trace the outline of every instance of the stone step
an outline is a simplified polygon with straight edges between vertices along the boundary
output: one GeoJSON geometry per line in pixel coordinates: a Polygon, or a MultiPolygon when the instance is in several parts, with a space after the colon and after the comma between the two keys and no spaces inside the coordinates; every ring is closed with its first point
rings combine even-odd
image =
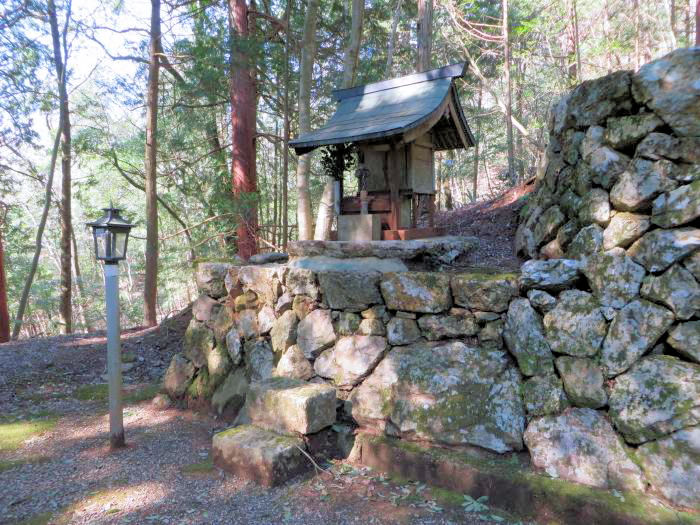
{"type": "Polygon", "coordinates": [[[300,438],[280,435],[252,425],[242,425],[215,434],[213,438],[212,453],[214,464],[223,469],[241,478],[254,481],[268,487],[277,486],[310,469],[311,464],[302,451],[305,447],[304,441],[300,438]]]}
{"type": "Polygon", "coordinates": [[[336,390],[331,385],[310,383],[288,377],[274,377],[263,381],[251,383],[247,396],[244,410],[249,422],[262,428],[283,434],[300,435],[313,434],[336,423],[336,390]]]}

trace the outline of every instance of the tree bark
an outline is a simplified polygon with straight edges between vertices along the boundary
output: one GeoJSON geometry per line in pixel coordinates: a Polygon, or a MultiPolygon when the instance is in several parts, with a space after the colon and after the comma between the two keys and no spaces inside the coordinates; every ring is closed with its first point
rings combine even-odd
{"type": "Polygon", "coordinates": [[[160,6],[160,0],[151,0],[151,11],[148,84],[147,89],[146,132],[145,157],[146,232],[145,274],[144,295],[144,325],[154,327],[157,323],[157,286],[159,246],[158,241],[157,163],[157,125],[159,80],[160,62],[158,56],[159,42],[161,37],[160,6]]]}
{"type": "Polygon", "coordinates": [[[12,339],[17,339],[20,332],[25,311],[34,277],[36,273],[41,252],[43,235],[51,203],[51,197],[54,175],[61,135],[62,125],[60,113],[59,114],[59,124],[51,154],[49,171],[47,176],[45,192],[45,201],[40,220],[37,229],[35,244],[35,249],[30,269],[25,282],[19,304],[12,332],[12,339]]]}
{"type": "MultiPolygon", "coordinates": [[[[299,93],[299,135],[310,131],[310,101],[313,66],[316,49],[316,29],[319,0],[308,0],[304,24],[300,70],[299,93]]],[[[311,240],[313,235],[312,213],[309,186],[309,180],[311,153],[299,156],[296,173],[298,197],[298,224],[299,240],[311,240]]]]}
{"type": "Polygon", "coordinates": [[[291,2],[287,2],[285,10],[285,15],[286,33],[285,37],[284,68],[284,97],[283,97],[284,109],[283,135],[284,145],[282,173],[282,247],[286,252],[289,236],[288,213],[288,195],[289,173],[289,149],[290,127],[289,113],[290,109],[289,102],[289,85],[290,81],[289,76],[289,53],[291,42],[290,16],[291,14],[291,2]]]}
{"type": "Polygon", "coordinates": [[[84,302],[87,296],[86,295],[82,279],[79,261],[77,243],[74,231],[75,230],[71,229],[71,239],[73,254],[73,265],[75,280],[79,297],[78,300],[79,312],[81,319],[87,333],[92,332],[92,326],[84,311],[84,302]]]}
{"type": "MultiPolygon", "coordinates": [[[[4,248],[2,236],[2,232],[0,229],[0,343],[8,342],[10,338],[10,323],[7,298],[7,289],[4,262],[4,248]]],[[[4,220],[0,221],[0,226],[4,226],[4,220]]]]}
{"type": "Polygon", "coordinates": [[[481,117],[483,90],[483,84],[479,83],[479,88],[477,112],[479,116],[476,120],[477,127],[476,128],[474,152],[474,158],[473,181],[472,194],[473,192],[472,200],[476,202],[478,195],[478,184],[479,162],[479,155],[481,131],[481,117]]]}
{"type": "Polygon", "coordinates": [[[697,0],[696,4],[695,21],[696,26],[695,39],[695,46],[700,46],[700,0],[697,0]]]}
{"type": "Polygon", "coordinates": [[[391,78],[393,65],[393,56],[395,48],[396,39],[396,35],[400,18],[402,3],[403,0],[397,0],[396,5],[392,19],[391,31],[387,47],[387,60],[385,70],[385,78],[391,78]]]}
{"type": "Polygon", "coordinates": [[[236,229],[238,253],[244,260],[257,253],[257,203],[256,155],[255,138],[256,126],[255,87],[253,73],[254,64],[250,49],[252,29],[248,19],[248,9],[245,0],[228,0],[229,22],[233,48],[232,54],[230,90],[231,105],[232,145],[231,170],[233,193],[239,207],[238,224],[236,229]]]}
{"type": "MultiPolygon", "coordinates": [[[[342,88],[348,88],[353,86],[355,80],[358,61],[359,51],[361,44],[365,4],[365,0],[352,0],[352,12],[351,31],[349,37],[349,41],[345,51],[343,81],[342,88]]],[[[327,177],[318,211],[314,237],[315,240],[329,240],[331,231],[333,218],[333,195],[334,179],[327,177]]]]}
{"type": "Polygon", "coordinates": [[[433,0],[418,0],[417,46],[417,58],[416,71],[421,72],[431,69],[432,33],[433,0]]]}
{"type": "Polygon", "coordinates": [[[510,52],[510,41],[508,15],[508,0],[502,0],[503,22],[504,61],[504,73],[506,89],[506,115],[508,159],[508,172],[509,178],[514,185],[516,181],[514,162],[514,149],[512,120],[512,87],[510,71],[511,67],[510,52]]]}
{"type": "Polygon", "coordinates": [[[72,333],[72,296],[71,251],[71,134],[67,88],[65,32],[70,18],[71,4],[68,2],[66,21],[63,30],[64,44],[62,48],[54,0],[48,0],[47,9],[52,38],[54,64],[58,84],[61,130],[61,159],[62,181],[60,213],[60,296],[59,313],[61,321],[61,333],[72,333]]]}

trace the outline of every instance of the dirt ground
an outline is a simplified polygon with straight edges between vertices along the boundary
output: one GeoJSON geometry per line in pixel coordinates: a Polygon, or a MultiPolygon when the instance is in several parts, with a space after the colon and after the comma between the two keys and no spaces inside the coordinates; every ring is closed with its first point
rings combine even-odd
{"type": "Polygon", "coordinates": [[[437,212],[434,225],[445,228],[447,235],[459,235],[476,237],[478,242],[477,248],[457,261],[456,265],[461,267],[494,268],[517,270],[524,261],[515,255],[514,240],[518,222],[518,215],[524,203],[523,197],[534,190],[534,182],[530,181],[510,189],[495,199],[478,202],[452,210],[437,212]]]}
{"type": "Polygon", "coordinates": [[[105,341],[102,336],[63,336],[0,344],[0,523],[59,524],[145,523],[336,524],[365,523],[386,524],[515,523],[512,518],[487,509],[477,513],[464,511],[458,500],[414,482],[385,479],[380,473],[337,461],[321,465],[328,471],[311,474],[274,489],[264,489],[218,470],[210,463],[211,436],[224,425],[210,416],[175,408],[159,409],[151,402],[164,367],[178,347],[179,338],[188,319],[187,312],[164,328],[125,333],[123,350],[135,363],[125,374],[126,407],[123,415],[128,447],[112,453],[107,446],[108,422],[104,379],[105,341]]]}

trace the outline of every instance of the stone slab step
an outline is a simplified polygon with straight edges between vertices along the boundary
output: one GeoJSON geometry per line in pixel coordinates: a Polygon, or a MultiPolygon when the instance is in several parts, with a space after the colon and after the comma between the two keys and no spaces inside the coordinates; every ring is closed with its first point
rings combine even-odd
{"type": "Polygon", "coordinates": [[[282,434],[303,435],[312,434],[332,425],[336,420],[336,390],[331,385],[310,383],[288,377],[274,377],[260,382],[252,383],[246,398],[245,411],[249,421],[256,426],[282,434]]]}
{"type": "Polygon", "coordinates": [[[213,436],[212,453],[214,464],[223,469],[241,478],[254,481],[268,487],[277,486],[310,469],[311,464],[300,449],[305,449],[304,441],[300,438],[279,435],[273,432],[250,425],[242,425],[218,433],[213,436]]]}

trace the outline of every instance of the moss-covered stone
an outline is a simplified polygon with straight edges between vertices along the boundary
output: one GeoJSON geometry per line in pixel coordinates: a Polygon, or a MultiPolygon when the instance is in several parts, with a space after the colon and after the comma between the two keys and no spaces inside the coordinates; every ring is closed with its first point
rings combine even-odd
{"type": "Polygon", "coordinates": [[[583,357],[596,355],[607,332],[607,323],[600,309],[600,304],[592,294],[578,290],[565,290],[560,295],[556,307],[544,315],[544,325],[547,342],[552,351],[562,354],[583,357]]]}
{"type": "Polygon", "coordinates": [[[340,310],[359,312],[374,304],[382,303],[382,298],[379,289],[379,272],[370,271],[365,273],[359,272],[319,272],[318,279],[323,298],[330,308],[340,310]]]}
{"type": "Polygon", "coordinates": [[[610,201],[617,211],[636,211],[650,207],[652,200],[659,194],[675,189],[679,184],[669,177],[674,165],[665,159],[654,162],[642,159],[636,158],[622,174],[610,191],[610,201]]]}
{"type": "Polygon", "coordinates": [[[592,224],[581,229],[575,236],[569,245],[566,251],[566,257],[577,260],[584,259],[590,255],[598,252],[602,250],[604,233],[602,228],[597,224],[592,224]]]}
{"type": "Polygon", "coordinates": [[[614,148],[624,148],[635,145],[648,134],[660,127],[665,123],[653,113],[643,113],[641,114],[607,118],[606,129],[604,136],[605,141],[614,148]]]}
{"type": "Polygon", "coordinates": [[[474,348],[457,341],[438,343],[417,343],[402,347],[394,347],[365,381],[353,391],[348,402],[353,417],[360,424],[374,429],[395,433],[405,438],[425,440],[448,445],[471,444],[499,452],[521,449],[524,424],[524,410],[520,394],[520,375],[508,362],[505,352],[496,349],[474,348]]]}
{"type": "Polygon", "coordinates": [[[455,304],[475,310],[502,312],[506,310],[511,299],[518,294],[518,288],[517,273],[499,273],[473,272],[466,274],[459,274],[452,277],[451,286],[455,304]]]}
{"type": "Polygon", "coordinates": [[[506,318],[503,333],[503,338],[509,350],[516,358],[520,371],[527,376],[547,374],[553,372],[553,357],[545,336],[541,317],[534,310],[527,299],[514,299],[510,304],[506,318]]]}
{"type": "Polygon", "coordinates": [[[544,375],[531,377],[524,382],[522,391],[524,404],[528,415],[532,417],[555,414],[559,413],[569,406],[568,400],[559,377],[552,373],[544,375]]]}
{"type": "Polygon", "coordinates": [[[653,202],[651,222],[663,228],[676,227],[687,223],[695,219],[700,216],[700,179],[690,184],[682,186],[665,194],[660,195],[653,202]]]}
{"type": "Polygon", "coordinates": [[[539,246],[554,238],[560,226],[566,221],[566,217],[558,206],[554,205],[547,209],[540,217],[533,230],[533,237],[536,246],[539,246]]]}
{"type": "Polygon", "coordinates": [[[163,386],[165,390],[171,398],[176,399],[182,397],[190,384],[195,372],[195,368],[193,364],[180,354],[175,354],[172,359],[163,379],[163,386]]]}
{"type": "Polygon", "coordinates": [[[440,313],[450,308],[452,304],[452,298],[450,292],[450,279],[449,275],[431,272],[403,272],[383,274],[380,284],[381,292],[387,307],[392,310],[400,310],[412,312],[433,313],[440,313]]]}
{"type": "Polygon", "coordinates": [[[457,338],[476,335],[479,329],[475,318],[467,309],[457,315],[423,315],[418,320],[418,326],[420,327],[422,335],[427,339],[432,341],[447,338],[457,338]]]}
{"type": "Polygon", "coordinates": [[[667,342],[680,354],[696,363],[700,363],[700,319],[679,324],[670,331],[668,337],[667,342]]]}
{"type": "Polygon", "coordinates": [[[602,347],[601,356],[601,366],[606,377],[612,377],[625,371],[646,352],[652,348],[672,323],[674,318],[672,312],[658,305],[642,299],[638,299],[631,302],[618,312],[611,324],[602,347]]]}
{"type": "Polygon", "coordinates": [[[646,273],[644,268],[628,257],[623,248],[613,248],[612,250],[591,254],[587,259],[583,271],[594,294],[602,306],[617,308],[622,308],[639,294],[642,281],[646,273]]]}
{"type": "Polygon", "coordinates": [[[700,365],[684,362],[674,357],[662,355],[652,355],[642,359],[626,373],[617,377],[609,399],[610,415],[616,427],[623,435],[626,441],[637,444],[664,436],[682,428],[700,424],[700,365]]]}
{"type": "Polygon", "coordinates": [[[589,359],[566,356],[560,356],[555,361],[555,366],[562,379],[568,398],[576,407],[600,408],[607,404],[607,395],[604,389],[604,379],[600,368],[593,360],[589,359]]]}
{"type": "Polygon", "coordinates": [[[664,270],[674,263],[684,258],[700,248],[700,229],[696,228],[685,227],[670,230],[658,229],[648,232],[634,243],[628,250],[628,254],[637,262],[642,265],[650,272],[657,273],[664,270]]]}
{"type": "Polygon", "coordinates": [[[641,295],[650,300],[664,305],[670,308],[678,320],[688,320],[700,311],[700,285],[689,272],[679,264],[674,264],[670,268],[660,275],[649,275],[644,281],[641,291],[641,295]]]}
{"type": "Polygon", "coordinates": [[[194,364],[198,368],[205,366],[208,354],[214,347],[215,341],[213,332],[205,325],[193,319],[190,323],[185,333],[183,342],[184,356],[194,364]]]}
{"type": "Polygon", "coordinates": [[[642,236],[650,228],[650,217],[647,215],[628,212],[617,212],[611,219],[609,224],[605,229],[603,233],[603,249],[608,250],[619,246],[625,248],[642,236]]]}

